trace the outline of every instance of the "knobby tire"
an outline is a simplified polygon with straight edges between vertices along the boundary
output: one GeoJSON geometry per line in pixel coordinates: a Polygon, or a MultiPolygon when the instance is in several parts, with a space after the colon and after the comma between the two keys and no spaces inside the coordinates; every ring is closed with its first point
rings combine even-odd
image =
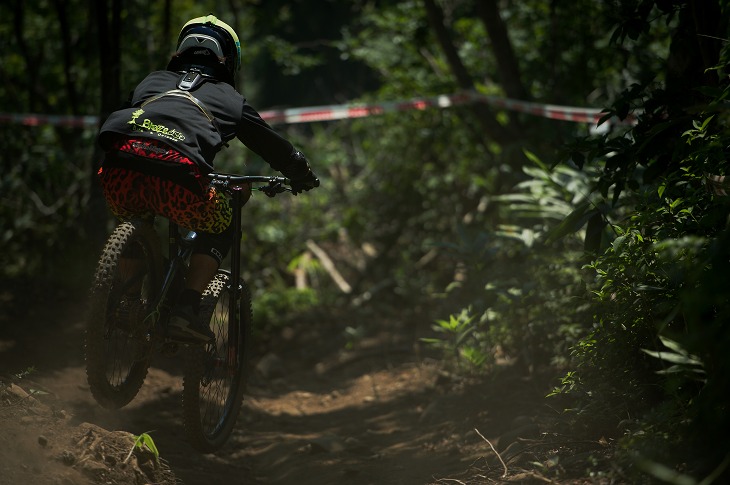
{"type": "Polygon", "coordinates": [[[240,291],[232,292],[230,286],[230,275],[225,271],[219,271],[204,293],[200,313],[204,322],[210,322],[210,327],[217,337],[214,344],[189,346],[186,358],[186,368],[183,383],[183,406],[184,426],[189,443],[200,452],[208,453],[218,450],[226,443],[234,428],[242,404],[246,381],[246,369],[251,337],[252,314],[250,293],[246,284],[242,281],[240,291]],[[230,308],[238,309],[238,326],[229,319],[230,308]],[[232,293],[238,295],[237,301],[233,301],[232,293]]]}
{"type": "Polygon", "coordinates": [[[85,340],[87,378],[92,395],[101,406],[110,409],[120,408],[129,403],[137,394],[147,376],[152,350],[152,344],[149,333],[153,323],[147,317],[151,310],[148,306],[154,299],[161,285],[162,261],[158,236],[150,224],[142,222],[126,222],[117,226],[107,241],[98,264],[90,293],[85,340]]]}

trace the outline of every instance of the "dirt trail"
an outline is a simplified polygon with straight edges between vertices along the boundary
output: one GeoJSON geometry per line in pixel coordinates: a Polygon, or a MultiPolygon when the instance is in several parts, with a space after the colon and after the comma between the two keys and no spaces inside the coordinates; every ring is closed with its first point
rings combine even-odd
{"type": "MultiPolygon", "coordinates": [[[[157,358],[138,397],[126,408],[113,412],[103,410],[92,399],[85,381],[82,344],[83,312],[76,298],[68,297],[52,305],[27,307],[27,313],[12,309],[0,318],[0,376],[10,376],[34,366],[32,374],[14,382],[47,391],[53,408],[65,410],[69,429],[88,421],[107,430],[122,430],[137,434],[150,431],[162,455],[178,479],[186,485],[231,484],[387,484],[480,483],[545,483],[544,473],[561,484],[590,482],[570,478],[586,472],[575,454],[601,451],[598,440],[580,451],[562,446],[538,446],[546,440],[541,428],[552,412],[544,403],[550,380],[524,375],[508,367],[490,377],[474,380],[461,380],[443,372],[435,361],[423,355],[413,346],[420,329],[409,322],[392,321],[368,328],[367,336],[347,347],[343,328],[354,323],[348,319],[284,330],[261,347],[238,425],[229,443],[217,454],[199,455],[184,442],[181,426],[181,367],[175,358],[157,358]],[[548,455],[561,466],[548,471],[529,464],[533,460],[547,460],[548,455]]],[[[28,424],[28,435],[42,433],[28,424]]],[[[35,466],[36,473],[43,474],[46,468],[35,466]]],[[[6,426],[0,413],[0,432],[6,426]]],[[[36,453],[31,443],[29,453],[36,453]]]]}

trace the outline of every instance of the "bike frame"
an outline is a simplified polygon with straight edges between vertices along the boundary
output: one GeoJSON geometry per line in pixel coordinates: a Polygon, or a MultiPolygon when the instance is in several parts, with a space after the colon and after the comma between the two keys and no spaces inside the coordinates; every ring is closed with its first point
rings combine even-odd
{"type": "MultiPolygon", "coordinates": [[[[242,208],[244,204],[243,187],[254,183],[265,183],[269,185],[255,188],[271,197],[287,189],[281,185],[288,182],[284,177],[264,176],[243,176],[218,173],[209,174],[212,184],[217,185],[232,195],[232,221],[233,227],[232,244],[230,258],[230,282],[229,295],[230,301],[235,302],[239,300],[242,291],[241,274],[242,208]]],[[[169,293],[177,281],[185,275],[181,274],[187,267],[197,235],[197,231],[188,231],[186,235],[181,235],[179,226],[173,222],[168,220],[168,254],[169,262],[166,269],[161,290],[153,304],[154,329],[159,331],[161,325],[162,335],[166,337],[170,311],[174,303],[172,299],[177,296],[169,293]]],[[[236,305],[229,305],[229,329],[232,333],[229,342],[238,342],[238,332],[240,316],[236,305]]]]}

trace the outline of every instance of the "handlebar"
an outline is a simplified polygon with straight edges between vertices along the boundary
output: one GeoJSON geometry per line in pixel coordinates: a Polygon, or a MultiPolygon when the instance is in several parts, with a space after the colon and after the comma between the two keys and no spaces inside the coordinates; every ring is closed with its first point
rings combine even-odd
{"type": "Polygon", "coordinates": [[[277,194],[292,190],[290,186],[290,180],[284,177],[278,176],[250,175],[240,175],[215,172],[207,174],[213,184],[219,184],[225,187],[230,186],[238,187],[246,184],[263,183],[267,185],[252,187],[252,190],[260,191],[270,197],[274,197],[277,194]]]}

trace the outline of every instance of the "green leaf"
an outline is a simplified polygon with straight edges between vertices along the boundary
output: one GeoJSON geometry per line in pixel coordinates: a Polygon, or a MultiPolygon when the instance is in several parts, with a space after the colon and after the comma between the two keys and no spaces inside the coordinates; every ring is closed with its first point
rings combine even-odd
{"type": "Polygon", "coordinates": [[[562,238],[569,234],[573,234],[582,228],[585,223],[595,214],[600,212],[596,209],[590,210],[593,205],[589,202],[584,202],[576,207],[559,225],[549,231],[545,242],[549,244],[562,238]]]}
{"type": "Polygon", "coordinates": [[[693,368],[687,368],[686,366],[678,364],[674,364],[666,369],[660,370],[655,373],[662,375],[667,375],[691,372],[692,374],[697,374],[697,380],[704,380],[705,371],[703,369],[693,368]]]}
{"type": "Polygon", "coordinates": [[[704,131],[705,130],[707,126],[714,117],[714,115],[710,116],[704,121],[700,127],[700,129],[704,131]]]}
{"type": "Polygon", "coordinates": [[[651,356],[665,361],[677,364],[702,366],[703,364],[699,359],[672,352],[653,351],[646,349],[641,349],[642,351],[651,356]]]}
{"type": "Polygon", "coordinates": [[[690,354],[677,342],[664,336],[659,335],[659,338],[663,345],[673,351],[682,355],[689,356],[690,354]]]}
{"type": "Polygon", "coordinates": [[[152,451],[156,458],[159,459],[159,452],[154,442],[151,437],[147,434],[146,433],[142,435],[142,438],[145,446],[152,451]]]}
{"type": "Polygon", "coordinates": [[[622,235],[617,237],[613,240],[611,244],[613,249],[615,253],[620,253],[620,251],[622,247],[626,240],[626,235],[622,235]]]}
{"type": "Polygon", "coordinates": [[[547,173],[551,172],[550,171],[546,165],[533,153],[527,149],[523,149],[524,154],[527,158],[541,169],[547,173]]]}
{"type": "Polygon", "coordinates": [[[137,436],[134,447],[138,448],[142,451],[145,447],[148,449],[154,454],[156,461],[159,461],[159,452],[151,436],[147,433],[143,433],[137,436]]]}

